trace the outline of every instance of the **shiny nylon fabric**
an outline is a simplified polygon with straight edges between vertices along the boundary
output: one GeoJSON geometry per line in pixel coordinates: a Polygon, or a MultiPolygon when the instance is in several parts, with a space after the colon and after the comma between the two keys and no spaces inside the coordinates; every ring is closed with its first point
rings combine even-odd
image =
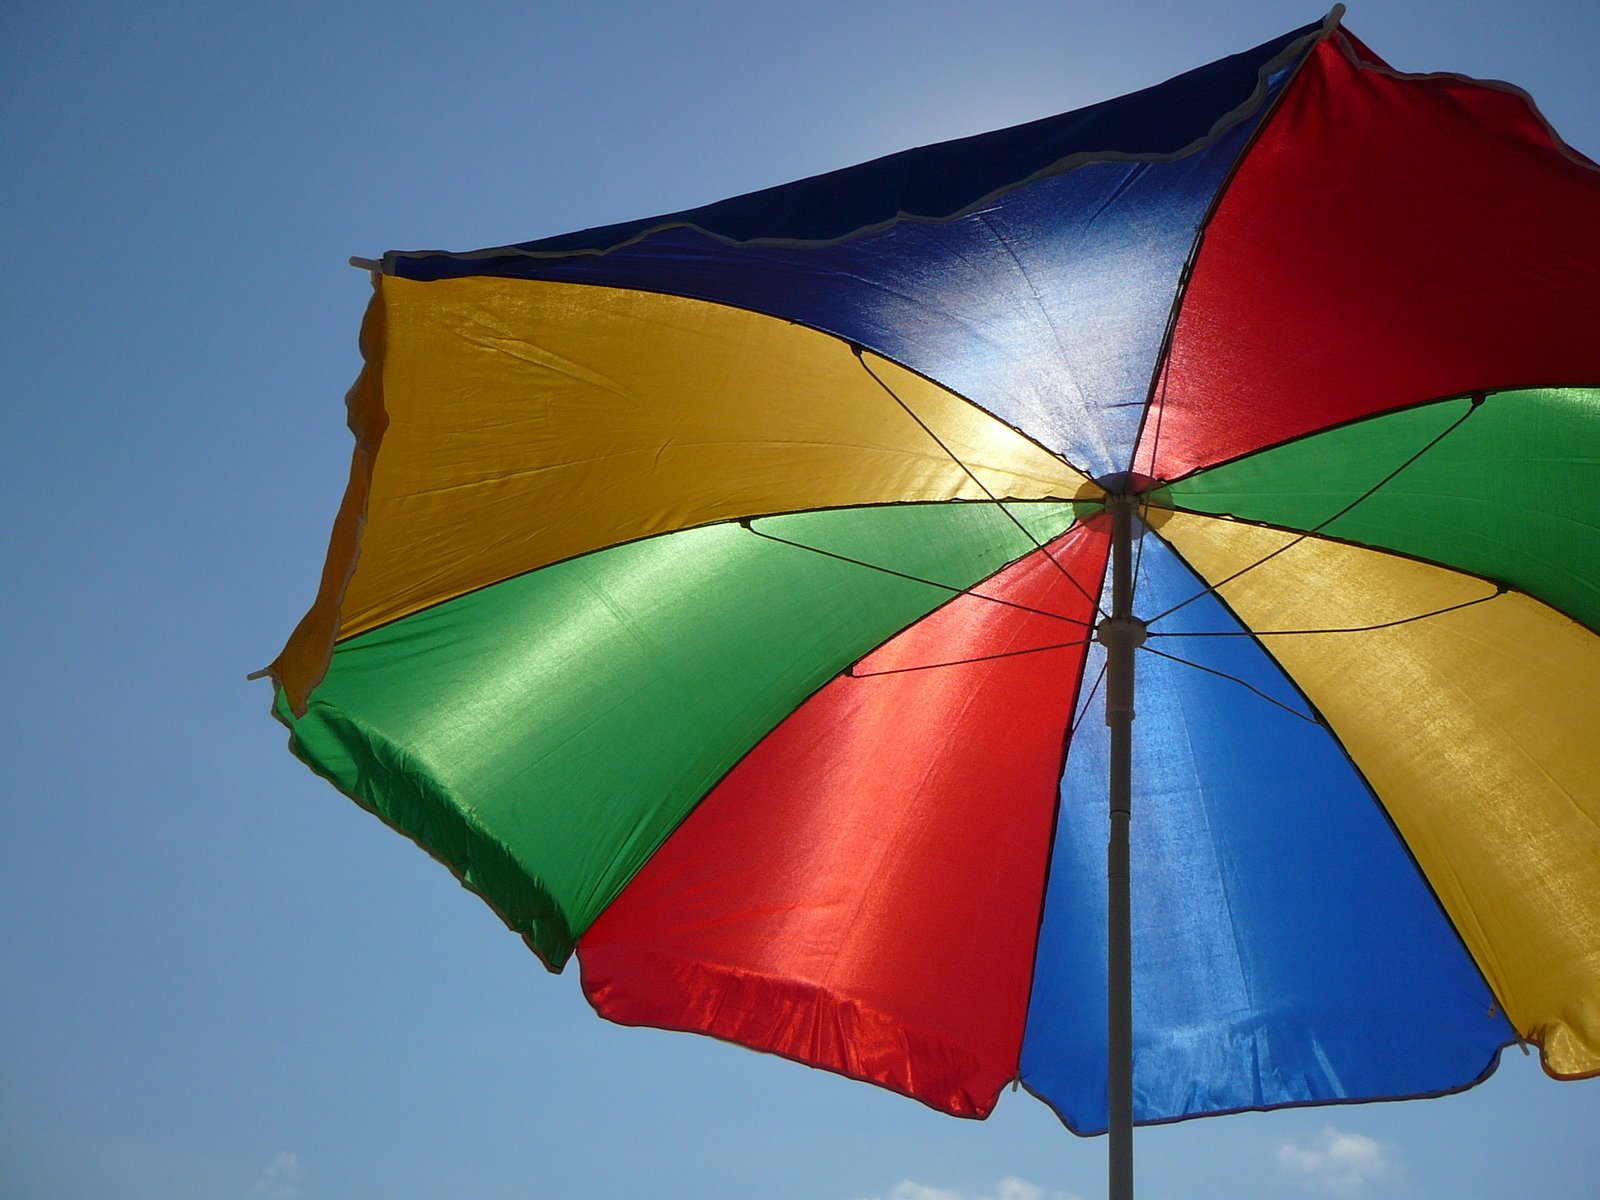
{"type": "Polygon", "coordinates": [[[1296,74],[1275,114],[1240,165],[1205,233],[1140,447],[1137,470],[1164,480],[1358,416],[1479,390],[1596,382],[1600,377],[1600,339],[1594,335],[1600,295],[1600,169],[1562,145],[1521,92],[1450,76],[1404,76],[1358,62],[1338,37],[1319,43],[1296,74]]]}
{"type": "Polygon", "coordinates": [[[1266,644],[1321,712],[1377,793],[1520,1035],[1541,1045],[1546,1066],[1557,1075],[1593,1074],[1600,1066],[1600,807],[1600,636],[1533,599],[1443,568],[1318,538],[1178,513],[1160,531],[1266,644]],[[1325,631],[1275,637],[1273,630],[1325,631]]]}
{"type": "Polygon", "coordinates": [[[1173,155],[1210,135],[1215,120],[1249,101],[1265,66],[1302,48],[1321,26],[1311,24],[1249,50],[1186,72],[1159,85],[1081,109],[1010,128],[909,150],[862,164],[690,210],[536,240],[501,249],[455,254],[434,251],[394,252],[387,256],[390,271],[404,277],[427,280],[467,275],[518,275],[531,254],[593,253],[613,249],[655,229],[686,224],[728,241],[822,242],[848,237],[905,216],[935,221],[961,213],[989,197],[1083,155],[1128,154],[1173,155]]]}
{"type": "Polygon", "coordinates": [[[521,276],[665,291],[779,315],[865,346],[946,385],[1093,475],[1124,469],[1129,460],[1177,284],[1204,214],[1268,102],[1265,95],[1239,124],[1192,154],[1167,162],[1093,162],[1009,192],[970,216],[935,224],[906,221],[823,246],[730,246],[696,229],[670,228],[600,256],[527,259],[517,264],[521,276]]]}
{"type": "MultiPolygon", "coordinates": [[[[1486,1075],[1511,1032],[1486,985],[1362,779],[1275,663],[1164,545],[1146,533],[1134,607],[1150,616],[1202,596],[1154,625],[1148,647],[1188,659],[1230,679],[1142,652],[1137,661],[1132,862],[1135,1120],[1149,1123],[1221,1111],[1447,1091],[1486,1075]]],[[[1069,754],[1021,1066],[1023,1082],[1078,1133],[1102,1132],[1106,1124],[1105,937],[1108,743],[1101,696],[1086,705],[1069,754]]],[[[1100,675],[1105,654],[1097,645],[1085,672],[1091,682],[1100,675]]]]}
{"type": "Polygon", "coordinates": [[[895,1089],[956,1115],[983,1116],[1016,1074],[1080,1133],[1105,1126],[1105,735],[1089,600],[1037,547],[1043,540],[1091,594],[1104,562],[1098,473],[1134,463],[1154,477],[1135,611],[1154,624],[1139,666],[1134,775],[1136,1117],[1143,1123],[1246,1108],[1442,1093],[1482,1079],[1513,1035],[1540,1044],[1554,1074],[1600,1073],[1600,650],[1596,649],[1595,306],[1600,270],[1596,173],[1506,87],[1392,73],[1340,33],[1322,40],[1285,38],[1126,100],[677,214],[476,255],[390,254],[362,337],[367,366],[348,403],[358,448],[316,604],[271,670],[297,755],[441,859],[557,970],[577,944],[589,998],[610,1019],[707,1032],[895,1089]]]}
{"type": "Polygon", "coordinates": [[[897,636],[813,696],[735,767],[587,932],[578,950],[586,992],[599,1013],[615,1021],[705,1032],[898,1090],[955,1115],[984,1116],[1016,1073],[1061,755],[1107,550],[1105,529],[1078,525],[1044,552],[1034,553],[897,636]]]}
{"type": "Polygon", "coordinates": [[[799,326],[718,305],[649,293],[534,281],[464,279],[428,284],[385,278],[378,283],[384,328],[382,400],[389,424],[373,466],[359,555],[342,600],[339,636],[347,637],[522,572],[628,540],[727,519],[862,504],[956,499],[1072,497],[1084,477],[951,392],[874,356],[859,358],[840,342],[799,326]]]}
{"type": "MultiPolygon", "coordinates": [[[[763,519],[760,534],[731,523],[648,539],[564,562],[457,598],[340,644],[305,716],[296,720],[279,699],[296,753],[345,792],[424,845],[488,900],[552,967],[560,967],[581,933],[696,802],[758,739],[848,663],[967,587],[1034,549],[1035,542],[992,504],[955,503],[850,509],[763,519]],[[864,570],[846,558],[876,563],[882,570],[864,570]]],[[[1070,505],[1016,503],[1010,511],[1040,539],[1055,536],[1073,521],[1070,505]]]]}
{"type": "Polygon", "coordinates": [[[387,259],[396,275],[419,279],[483,276],[588,282],[691,296],[787,318],[866,346],[948,386],[1094,476],[1127,468],[1175,292],[1202,220],[1290,68],[1306,50],[1309,27],[1142,93],[1059,118],[919,150],[700,210],[523,245],[520,253],[396,254],[387,259]],[[905,189],[891,209],[885,201],[897,185],[905,189]]]}
{"type": "Polygon", "coordinates": [[[1467,571],[1520,589],[1600,631],[1600,575],[1591,550],[1600,539],[1600,460],[1590,432],[1600,418],[1600,389],[1546,389],[1491,394],[1478,400],[1458,399],[1379,416],[1307,437],[1188,477],[1165,492],[1166,502],[1189,510],[1228,515],[1395,551],[1467,571]]]}
{"type": "Polygon", "coordinates": [[[389,420],[382,401],[382,381],[385,311],[375,293],[363,319],[360,340],[364,367],[346,396],[347,424],[356,441],[347,486],[333,525],[329,548],[315,599],[273,662],[257,674],[271,677],[290,713],[303,714],[310,691],[321,682],[327,669],[338,630],[340,605],[358,554],[369,505],[373,466],[389,420]]]}

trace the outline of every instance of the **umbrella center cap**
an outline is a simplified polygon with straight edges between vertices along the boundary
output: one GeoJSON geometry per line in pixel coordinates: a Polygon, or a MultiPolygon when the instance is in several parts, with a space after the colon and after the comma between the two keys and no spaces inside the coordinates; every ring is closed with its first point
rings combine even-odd
{"type": "Polygon", "coordinates": [[[1143,473],[1131,471],[1120,471],[1104,474],[1094,479],[1093,483],[1106,493],[1112,495],[1140,495],[1161,486],[1161,481],[1143,473]]]}
{"type": "Polygon", "coordinates": [[[1138,525],[1144,528],[1159,529],[1171,515],[1171,499],[1165,481],[1137,472],[1112,472],[1084,481],[1073,499],[1075,512],[1079,520],[1092,521],[1097,513],[1106,510],[1119,499],[1132,505],[1138,517],[1138,525]]]}

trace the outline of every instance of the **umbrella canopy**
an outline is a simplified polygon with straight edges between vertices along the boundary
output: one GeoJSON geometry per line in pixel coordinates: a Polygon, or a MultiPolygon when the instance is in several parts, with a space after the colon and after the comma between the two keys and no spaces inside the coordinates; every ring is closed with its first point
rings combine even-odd
{"type": "Polygon", "coordinates": [[[958,1116],[981,1116],[1018,1080],[1082,1133],[1107,1127],[1107,725],[1101,715],[1111,496],[1139,506],[1131,607],[1144,625],[1133,758],[1133,1112],[1144,1123],[1241,1109],[1443,1093],[1483,1079],[1510,1042],[1537,1044],[1552,1075],[1600,1074],[1600,168],[1563,144],[1516,88],[1393,70],[1338,23],[1330,19],[1123,99],[667,216],[480,252],[385,254],[362,333],[366,367],[348,399],[357,449],[317,600],[270,670],[296,755],[456,872],[556,971],[576,952],[588,998],[609,1019],[712,1034],[891,1088],[958,1116]]]}

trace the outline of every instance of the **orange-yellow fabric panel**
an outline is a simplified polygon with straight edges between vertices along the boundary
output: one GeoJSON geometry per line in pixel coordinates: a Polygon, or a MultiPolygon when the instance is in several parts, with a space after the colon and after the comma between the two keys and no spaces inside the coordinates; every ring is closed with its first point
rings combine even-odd
{"type": "Polygon", "coordinates": [[[552,282],[475,278],[420,283],[387,276],[378,284],[384,309],[383,398],[390,422],[373,474],[360,558],[344,598],[339,629],[341,639],[520,572],[627,540],[750,515],[885,502],[984,499],[984,492],[951,456],[968,465],[995,495],[1030,499],[1074,496],[1084,477],[973,404],[887,361],[866,354],[866,362],[949,447],[948,453],[902,408],[842,341],[781,320],[706,302],[636,291],[552,282]]]}
{"type": "Polygon", "coordinates": [[[326,676],[336,635],[340,602],[357,559],[374,460],[381,445],[387,422],[381,391],[384,306],[376,293],[367,306],[359,339],[365,366],[346,396],[348,424],[355,438],[348,484],[333,525],[329,549],[315,600],[273,663],[250,677],[269,675],[284,687],[291,709],[298,715],[304,715],[308,693],[326,676]]]}
{"type": "Polygon", "coordinates": [[[1217,589],[1317,706],[1383,802],[1520,1035],[1542,1047],[1547,1071],[1569,1076],[1600,1072],[1600,637],[1536,600],[1446,569],[1350,545],[1296,535],[1228,520],[1173,513],[1160,532],[1207,581],[1222,581],[1287,545],[1283,552],[1217,589]],[[1468,607],[1374,630],[1269,636],[1272,630],[1330,630],[1383,624],[1478,600],[1468,607]]]}

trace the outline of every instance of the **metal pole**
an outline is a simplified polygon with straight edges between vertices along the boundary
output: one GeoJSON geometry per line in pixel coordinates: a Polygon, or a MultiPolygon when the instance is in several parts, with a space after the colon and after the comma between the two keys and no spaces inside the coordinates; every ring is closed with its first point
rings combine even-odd
{"type": "Polygon", "coordinates": [[[1112,609],[1110,617],[1099,622],[1097,637],[1107,648],[1106,683],[1106,718],[1110,739],[1107,940],[1108,982],[1108,1194],[1111,1200],[1133,1200],[1132,1006],[1130,871],[1129,833],[1131,809],[1131,725],[1134,718],[1134,653],[1145,637],[1145,625],[1132,615],[1132,544],[1138,494],[1124,492],[1107,495],[1106,505],[1112,520],[1112,609]]]}

